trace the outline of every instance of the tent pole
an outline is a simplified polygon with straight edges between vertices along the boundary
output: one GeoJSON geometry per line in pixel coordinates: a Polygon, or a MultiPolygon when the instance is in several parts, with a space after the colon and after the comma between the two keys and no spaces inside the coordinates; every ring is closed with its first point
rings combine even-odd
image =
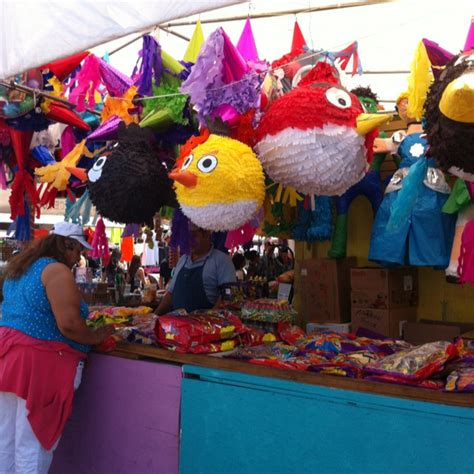
{"type": "MultiPolygon", "coordinates": [[[[76,105],[63,98],[53,95],[41,90],[32,88],[27,86],[18,84],[13,81],[9,82],[5,81],[0,81],[0,86],[7,87],[7,88],[22,91],[34,96],[45,97],[53,101],[61,103],[66,106],[70,109],[75,109],[76,105]]],[[[101,113],[90,109],[85,109],[88,111],[99,116],[101,113]]]]}
{"type": "Polygon", "coordinates": [[[159,25],[158,28],[163,31],[167,33],[171,34],[188,42],[190,41],[190,38],[187,37],[181,34],[171,30],[169,28],[162,26],[159,25]]]}
{"type": "MultiPolygon", "coordinates": [[[[113,50],[108,53],[109,55],[110,56],[118,52],[133,43],[139,40],[144,36],[151,33],[154,30],[150,30],[134,38],[122,45],[113,50]]],[[[173,31],[166,27],[160,26],[158,26],[159,29],[165,32],[176,36],[184,40],[189,42],[191,40],[190,39],[183,35],[179,33],[173,31]]]]}
{"type": "Polygon", "coordinates": [[[5,81],[0,81],[0,85],[8,88],[17,90],[38,96],[43,96],[47,98],[61,103],[67,106],[72,109],[76,107],[76,105],[71,103],[65,99],[55,96],[41,90],[32,88],[27,86],[18,84],[13,81],[9,82],[5,81]]]}
{"type": "Polygon", "coordinates": [[[137,41],[141,39],[146,35],[151,33],[154,30],[149,30],[134,38],[120,46],[113,50],[108,53],[109,57],[110,56],[114,54],[137,41]]]}
{"type": "MultiPolygon", "coordinates": [[[[254,19],[268,18],[273,17],[309,13],[332,10],[374,5],[386,3],[391,3],[398,0],[363,0],[349,3],[339,3],[316,7],[303,8],[273,12],[241,15],[229,17],[224,17],[212,19],[201,19],[201,24],[210,23],[219,23],[233,21],[246,20],[247,18],[254,19]]],[[[195,25],[196,21],[194,20],[189,20],[187,21],[177,21],[161,24],[160,27],[170,28],[171,27],[195,25]]]]}

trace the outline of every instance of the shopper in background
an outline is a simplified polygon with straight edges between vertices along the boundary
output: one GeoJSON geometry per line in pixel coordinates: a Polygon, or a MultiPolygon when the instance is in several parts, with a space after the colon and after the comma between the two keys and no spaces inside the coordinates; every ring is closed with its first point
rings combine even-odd
{"type": "Polygon", "coordinates": [[[277,260],[275,256],[275,246],[269,241],[265,241],[264,254],[262,258],[263,273],[266,278],[268,282],[276,280],[279,273],[277,260]]]}
{"type": "Polygon", "coordinates": [[[287,247],[279,247],[279,251],[277,259],[278,274],[281,274],[294,269],[294,262],[289,250],[287,247]]]}
{"type": "Polygon", "coordinates": [[[210,232],[193,225],[191,229],[191,254],[182,256],[178,262],[168,290],[156,311],[158,315],[164,314],[173,309],[184,309],[189,312],[200,309],[209,309],[215,306],[219,301],[220,287],[227,283],[232,283],[236,281],[235,269],[229,256],[213,247],[210,232]]]}
{"type": "Polygon", "coordinates": [[[140,256],[134,255],[130,263],[127,275],[127,281],[130,285],[130,292],[134,293],[135,289],[142,289],[147,282],[145,272],[141,264],[141,260],[140,256]]]}
{"type": "Polygon", "coordinates": [[[76,266],[78,268],[87,268],[87,260],[84,255],[83,256],[81,253],[80,258],[76,266]]]}
{"type": "Polygon", "coordinates": [[[264,271],[262,265],[261,259],[258,251],[254,250],[250,250],[245,253],[245,258],[247,259],[248,263],[246,270],[246,275],[247,279],[251,279],[257,277],[264,277],[264,271]]]}
{"type": "Polygon", "coordinates": [[[120,266],[120,262],[121,254],[120,249],[116,248],[111,251],[111,254],[108,265],[104,268],[105,278],[109,286],[114,286],[116,279],[116,275],[121,273],[125,273],[123,269],[120,266]]]}
{"type": "Polygon", "coordinates": [[[159,269],[160,281],[160,287],[161,289],[165,289],[171,279],[172,274],[172,270],[169,265],[169,261],[168,256],[166,256],[161,260],[159,269]]]}
{"type": "Polygon", "coordinates": [[[18,255],[11,259],[6,269],[4,287],[3,317],[0,322],[0,472],[35,473],[47,473],[52,460],[53,452],[72,409],[73,393],[80,383],[84,361],[91,345],[99,344],[113,332],[113,328],[107,325],[93,332],[84,322],[88,315],[87,305],[82,301],[71,270],[78,262],[83,248],[91,248],[84,238],[81,226],[69,223],[58,223],[49,235],[33,242],[18,255]]]}
{"type": "Polygon", "coordinates": [[[243,281],[245,278],[245,273],[244,269],[246,261],[245,257],[243,254],[239,253],[235,253],[233,257],[232,256],[232,261],[234,265],[237,281],[243,281]]]}

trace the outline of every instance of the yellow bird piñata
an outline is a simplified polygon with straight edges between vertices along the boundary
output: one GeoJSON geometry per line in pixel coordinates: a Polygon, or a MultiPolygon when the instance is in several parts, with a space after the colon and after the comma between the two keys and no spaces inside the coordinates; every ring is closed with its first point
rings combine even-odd
{"type": "Polygon", "coordinates": [[[193,148],[189,154],[179,161],[179,165],[170,176],[175,182],[177,198],[183,212],[193,223],[202,228],[214,231],[226,231],[236,229],[243,225],[253,218],[263,203],[265,190],[264,185],[264,173],[260,162],[252,149],[243,143],[234,139],[211,134],[206,141],[193,148]]]}

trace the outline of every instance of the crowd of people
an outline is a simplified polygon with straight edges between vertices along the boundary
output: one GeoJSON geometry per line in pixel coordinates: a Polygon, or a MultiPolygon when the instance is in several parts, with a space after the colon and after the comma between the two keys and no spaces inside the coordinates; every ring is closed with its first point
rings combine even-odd
{"type": "MultiPolygon", "coordinates": [[[[292,270],[294,266],[293,250],[284,243],[267,241],[262,245],[263,251],[259,251],[259,246],[255,245],[250,249],[237,251],[231,257],[235,272],[236,281],[242,281],[257,278],[262,278],[269,282],[274,281],[281,275],[292,270]]],[[[148,268],[143,266],[140,255],[134,255],[128,264],[121,261],[120,249],[116,248],[112,250],[111,256],[108,265],[102,269],[102,278],[112,286],[116,283],[116,274],[122,274],[125,283],[130,285],[130,292],[143,289],[146,284],[156,284],[158,289],[164,290],[169,288],[172,277],[182,265],[178,265],[174,268],[170,268],[166,251],[164,256],[160,261],[158,269],[153,269],[153,275],[148,268]]],[[[98,263],[89,258],[82,257],[77,267],[90,267],[93,272],[100,273],[100,267],[98,263]]]]}
{"type": "Polygon", "coordinates": [[[258,277],[265,278],[268,282],[275,281],[280,275],[294,269],[294,263],[293,252],[287,245],[266,241],[264,245],[264,251],[262,256],[259,251],[254,249],[235,253],[232,258],[236,273],[237,280],[241,281],[258,277]]]}

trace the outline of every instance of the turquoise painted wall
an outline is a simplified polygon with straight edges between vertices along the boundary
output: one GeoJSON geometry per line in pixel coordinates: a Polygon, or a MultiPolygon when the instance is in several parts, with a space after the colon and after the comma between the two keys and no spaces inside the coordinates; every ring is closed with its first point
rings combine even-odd
{"type": "Polygon", "coordinates": [[[472,473],[474,469],[474,452],[471,441],[474,425],[474,410],[305,384],[218,370],[184,366],[184,377],[182,387],[181,420],[180,473],[185,474],[313,473],[416,474],[472,473]]]}

